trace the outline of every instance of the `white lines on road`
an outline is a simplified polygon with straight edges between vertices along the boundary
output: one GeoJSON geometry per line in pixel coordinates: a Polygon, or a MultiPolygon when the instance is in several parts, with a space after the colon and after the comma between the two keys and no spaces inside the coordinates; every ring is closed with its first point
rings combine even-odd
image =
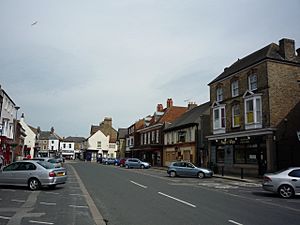
{"type": "Polygon", "coordinates": [[[16,202],[23,203],[25,202],[25,200],[11,199],[12,202],[16,202]]]}
{"type": "Polygon", "coordinates": [[[88,206],[84,206],[76,205],[69,205],[69,207],[78,208],[88,208],[88,206]]]}
{"type": "Polygon", "coordinates": [[[192,207],[195,208],[196,208],[196,206],[192,204],[185,201],[179,199],[163,193],[162,192],[158,192],[158,194],[159,194],[172,199],[187,205],[192,207]]]}
{"type": "Polygon", "coordinates": [[[45,205],[54,206],[56,205],[56,203],[44,202],[40,202],[41,205],[45,205]]]}
{"type": "Polygon", "coordinates": [[[16,190],[7,189],[3,189],[0,191],[11,192],[16,192],[16,190]]]}
{"type": "Polygon", "coordinates": [[[0,216],[0,219],[10,220],[11,218],[10,217],[0,216]]]}
{"type": "Polygon", "coordinates": [[[228,222],[238,225],[244,225],[233,220],[228,220],[228,222]]]}
{"type": "Polygon", "coordinates": [[[86,195],[80,194],[68,194],[71,196],[77,196],[84,197],[86,195]]]}
{"type": "Polygon", "coordinates": [[[138,186],[146,189],[148,187],[146,186],[145,186],[130,180],[130,182],[138,186]]]}
{"type": "Polygon", "coordinates": [[[55,192],[45,192],[43,193],[50,194],[59,195],[61,193],[55,192]]]}
{"type": "Polygon", "coordinates": [[[55,223],[48,222],[38,221],[31,220],[28,222],[32,223],[43,224],[51,225],[55,223]]]}

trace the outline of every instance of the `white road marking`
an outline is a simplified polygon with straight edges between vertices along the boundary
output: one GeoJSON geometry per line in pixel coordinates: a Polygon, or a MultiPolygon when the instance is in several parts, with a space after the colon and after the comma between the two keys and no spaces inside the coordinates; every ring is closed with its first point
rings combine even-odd
{"type": "Polygon", "coordinates": [[[129,181],[132,183],[136,185],[146,189],[148,187],[143,185],[142,185],[133,181],[129,181]]]}
{"type": "Polygon", "coordinates": [[[31,220],[28,222],[33,223],[42,224],[46,224],[50,225],[55,224],[50,222],[37,221],[31,220]]]}
{"type": "Polygon", "coordinates": [[[84,206],[74,205],[69,205],[69,207],[78,208],[88,208],[88,206],[84,206]]]}
{"type": "Polygon", "coordinates": [[[228,222],[238,225],[244,225],[242,224],[232,220],[228,220],[228,222]]]}
{"type": "Polygon", "coordinates": [[[158,194],[159,194],[172,199],[187,205],[192,207],[196,208],[196,206],[192,204],[187,202],[174,197],[168,195],[161,192],[158,192],[158,194]]]}
{"type": "Polygon", "coordinates": [[[10,217],[0,216],[0,219],[3,219],[10,220],[10,217]]]}
{"type": "Polygon", "coordinates": [[[43,192],[47,194],[52,194],[59,195],[61,193],[55,192],[43,192]]]}
{"type": "Polygon", "coordinates": [[[24,200],[13,199],[10,201],[15,202],[24,203],[26,201],[24,200]]]}
{"type": "Polygon", "coordinates": [[[16,192],[16,190],[7,189],[3,189],[0,191],[12,192],[16,192]]]}
{"type": "Polygon", "coordinates": [[[51,206],[52,205],[56,205],[56,203],[42,202],[39,203],[42,205],[50,205],[51,206]]]}

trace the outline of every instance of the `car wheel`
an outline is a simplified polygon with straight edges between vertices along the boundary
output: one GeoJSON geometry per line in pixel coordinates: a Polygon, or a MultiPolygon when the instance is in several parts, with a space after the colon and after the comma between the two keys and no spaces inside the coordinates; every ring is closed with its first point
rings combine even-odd
{"type": "Polygon", "coordinates": [[[294,191],[292,187],[290,185],[284,184],[285,185],[281,185],[278,190],[279,195],[283,198],[290,198],[294,196],[294,191]]]}
{"type": "Polygon", "coordinates": [[[171,171],[169,174],[170,177],[176,177],[176,172],[175,171],[171,171]]]}
{"type": "Polygon", "coordinates": [[[140,168],[143,169],[146,167],[143,165],[141,165],[140,168]]]}
{"type": "Polygon", "coordinates": [[[197,175],[197,176],[199,179],[203,179],[205,176],[203,172],[199,172],[197,175]]]}
{"type": "Polygon", "coordinates": [[[40,187],[41,185],[39,180],[35,178],[31,178],[28,182],[28,186],[30,190],[34,191],[40,189],[40,187]]]}
{"type": "Polygon", "coordinates": [[[105,162],[105,165],[108,165],[108,162],[105,162]]]}
{"type": "Polygon", "coordinates": [[[126,167],[124,168],[129,169],[129,166],[127,165],[124,166],[126,167]]]}

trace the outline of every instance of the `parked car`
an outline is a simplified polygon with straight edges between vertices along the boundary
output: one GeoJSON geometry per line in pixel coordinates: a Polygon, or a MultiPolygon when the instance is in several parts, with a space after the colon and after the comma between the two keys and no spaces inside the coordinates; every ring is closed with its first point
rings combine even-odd
{"type": "Polygon", "coordinates": [[[119,166],[121,167],[125,167],[125,163],[127,159],[125,158],[121,158],[119,161],[119,166]]]}
{"type": "Polygon", "coordinates": [[[65,168],[61,167],[57,168],[51,163],[44,161],[24,160],[22,161],[18,161],[6,166],[0,170],[0,185],[28,186],[29,189],[33,191],[39,189],[43,186],[47,186],[54,189],[57,185],[65,183],[67,179],[67,172],[65,168]]]}
{"type": "Polygon", "coordinates": [[[300,167],[293,167],[295,168],[290,168],[286,169],[273,173],[268,173],[263,176],[263,182],[262,186],[264,190],[272,192],[277,193],[283,198],[290,198],[294,196],[296,194],[300,194],[300,167]]]}
{"type": "Polygon", "coordinates": [[[140,160],[137,158],[128,158],[125,162],[125,168],[140,168],[142,169],[149,168],[151,167],[149,163],[148,162],[144,162],[140,160]]]}
{"type": "Polygon", "coordinates": [[[33,158],[30,160],[39,161],[45,161],[51,163],[55,166],[55,168],[63,167],[63,163],[59,160],[61,159],[55,158],[44,157],[41,157],[37,158],[33,158]]]}
{"type": "Polygon", "coordinates": [[[102,163],[106,165],[114,165],[118,164],[118,160],[115,158],[103,158],[102,163]]]}
{"type": "Polygon", "coordinates": [[[207,177],[212,177],[213,175],[213,171],[209,170],[211,169],[201,168],[196,166],[189,162],[179,161],[177,162],[172,162],[168,168],[167,173],[168,173],[170,177],[180,176],[193,177],[197,177],[201,179],[207,177]]]}

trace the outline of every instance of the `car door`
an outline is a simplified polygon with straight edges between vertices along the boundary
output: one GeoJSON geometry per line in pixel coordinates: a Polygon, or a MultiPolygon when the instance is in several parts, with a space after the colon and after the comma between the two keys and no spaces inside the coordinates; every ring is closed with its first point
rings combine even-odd
{"type": "Polygon", "coordinates": [[[198,171],[195,169],[194,165],[190,164],[192,163],[187,163],[187,168],[186,169],[188,176],[197,176],[198,171]]]}
{"type": "Polygon", "coordinates": [[[131,162],[131,167],[136,168],[140,167],[139,166],[138,160],[136,159],[132,159],[131,162]]]}
{"type": "Polygon", "coordinates": [[[13,176],[14,172],[19,165],[18,163],[13,163],[3,168],[0,173],[0,182],[1,184],[12,185],[13,183],[13,176]]]}
{"type": "Polygon", "coordinates": [[[31,164],[33,165],[32,163],[28,162],[19,162],[19,164],[18,168],[14,171],[13,178],[13,183],[17,185],[27,185],[28,180],[31,174],[31,170],[29,170],[31,164]]]}
{"type": "Polygon", "coordinates": [[[295,192],[299,194],[300,194],[300,169],[294,169],[296,170],[292,170],[289,174],[289,176],[291,180],[291,182],[295,188],[295,192]]]}
{"type": "Polygon", "coordinates": [[[188,165],[184,162],[180,162],[179,164],[178,162],[177,174],[180,176],[188,176],[187,173],[188,173],[187,168],[186,166],[188,165]]]}

